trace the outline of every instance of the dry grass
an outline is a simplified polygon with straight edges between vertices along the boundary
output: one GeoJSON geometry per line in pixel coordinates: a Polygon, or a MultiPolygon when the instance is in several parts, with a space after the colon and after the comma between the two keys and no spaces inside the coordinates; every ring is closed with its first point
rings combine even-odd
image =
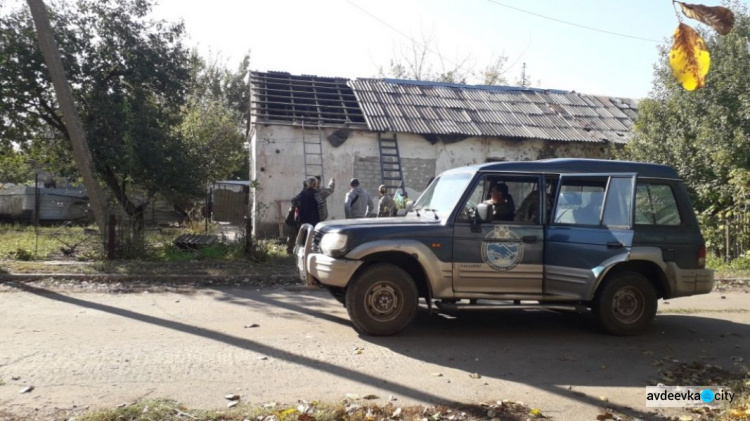
{"type": "Polygon", "coordinates": [[[434,407],[414,406],[402,407],[391,404],[381,406],[360,401],[346,401],[336,404],[313,402],[309,403],[303,402],[293,405],[281,405],[271,404],[259,406],[241,404],[226,410],[202,411],[189,409],[176,402],[168,400],[149,400],[115,408],[86,413],[76,419],[82,421],[135,421],[158,420],[173,421],[196,420],[215,421],[219,420],[232,421],[252,420],[257,421],[352,421],[401,420],[426,419],[430,421],[446,420],[457,421],[493,418],[511,421],[518,421],[533,418],[547,418],[522,404],[511,402],[500,402],[492,404],[441,406],[434,407]]]}

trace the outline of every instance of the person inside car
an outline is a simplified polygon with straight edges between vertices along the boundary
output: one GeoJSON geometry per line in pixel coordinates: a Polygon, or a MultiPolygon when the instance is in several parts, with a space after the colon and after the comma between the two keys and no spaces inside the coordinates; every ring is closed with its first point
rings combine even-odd
{"type": "Polygon", "coordinates": [[[492,187],[490,199],[484,202],[491,206],[491,219],[494,221],[513,221],[515,214],[515,207],[512,196],[508,193],[508,186],[504,183],[497,183],[492,187]]]}

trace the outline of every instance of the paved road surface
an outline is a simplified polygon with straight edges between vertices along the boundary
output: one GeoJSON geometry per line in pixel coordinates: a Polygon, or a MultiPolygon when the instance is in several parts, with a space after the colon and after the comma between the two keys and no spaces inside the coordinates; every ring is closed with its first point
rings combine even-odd
{"type": "Polygon", "coordinates": [[[733,356],[746,355],[750,345],[750,296],[744,292],[720,293],[660,302],[660,309],[672,314],[660,314],[648,335],[627,338],[602,335],[593,331],[586,316],[535,311],[522,311],[462,314],[456,317],[420,314],[415,324],[398,337],[376,338],[360,336],[351,327],[345,309],[323,291],[296,288],[256,289],[206,289],[188,293],[146,293],[117,294],[52,292],[18,284],[0,295],[0,380],[0,408],[19,415],[47,414],[55,408],[72,409],[108,407],[142,398],[169,397],[195,408],[223,408],[225,393],[240,393],[244,402],[294,402],[298,399],[339,401],[348,393],[398,397],[397,403],[477,402],[504,399],[521,401],[559,420],[595,419],[605,395],[612,404],[632,407],[631,415],[646,416],[644,386],[658,375],[652,361],[666,357],[683,361],[700,361],[731,368],[733,356]],[[27,383],[36,387],[31,393],[18,394],[27,383]],[[470,373],[480,373],[481,379],[470,378],[470,373]],[[355,347],[365,348],[361,354],[354,354],[355,347]]]}

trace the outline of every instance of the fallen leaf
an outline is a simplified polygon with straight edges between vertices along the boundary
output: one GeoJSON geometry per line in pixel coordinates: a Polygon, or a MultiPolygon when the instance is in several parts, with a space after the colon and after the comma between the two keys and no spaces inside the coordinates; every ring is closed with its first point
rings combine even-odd
{"type": "Polygon", "coordinates": [[[441,373],[432,373],[431,372],[432,376],[438,377],[442,377],[444,375],[441,373]]]}
{"type": "Polygon", "coordinates": [[[609,397],[601,395],[603,396],[599,396],[599,398],[601,401],[608,402],[608,398],[609,397]]]}
{"type": "Polygon", "coordinates": [[[34,390],[34,386],[26,386],[20,390],[19,394],[23,394],[28,393],[34,390]]]}
{"type": "Polygon", "coordinates": [[[478,373],[471,373],[470,376],[470,378],[475,379],[480,379],[481,377],[482,376],[478,373]]]}
{"type": "Polygon", "coordinates": [[[294,408],[289,408],[279,413],[279,418],[282,419],[288,415],[290,415],[298,411],[294,408]]]}
{"type": "Polygon", "coordinates": [[[540,410],[536,408],[532,409],[531,410],[529,413],[530,415],[535,417],[540,418],[542,415],[540,410]]]}
{"type": "Polygon", "coordinates": [[[259,327],[259,325],[254,323],[250,325],[245,325],[244,328],[255,328],[259,327]]]}
{"type": "Polygon", "coordinates": [[[388,401],[396,401],[397,399],[394,395],[390,395],[388,399],[390,400],[388,401]]]}
{"type": "Polygon", "coordinates": [[[233,400],[227,403],[227,408],[231,408],[238,405],[239,402],[237,400],[233,400]]]}
{"type": "Polygon", "coordinates": [[[597,420],[600,421],[611,419],[614,419],[614,417],[612,413],[610,412],[606,412],[603,414],[601,414],[596,417],[597,420]]]}
{"type": "Polygon", "coordinates": [[[12,378],[11,376],[12,380],[17,381],[21,379],[21,377],[19,376],[12,376],[12,378]]]}
{"type": "Polygon", "coordinates": [[[357,400],[361,398],[356,394],[351,393],[347,393],[346,396],[346,398],[354,400],[357,400]]]}
{"type": "Polygon", "coordinates": [[[304,414],[300,414],[298,418],[298,421],[316,421],[316,418],[310,415],[306,414],[302,413],[304,414]]]}
{"type": "Polygon", "coordinates": [[[393,412],[392,417],[396,417],[400,416],[402,412],[402,408],[400,407],[393,412]]]}
{"type": "Polygon", "coordinates": [[[274,408],[278,405],[277,402],[269,402],[271,403],[264,404],[263,407],[269,409],[274,408]]]}
{"type": "Polygon", "coordinates": [[[365,395],[362,399],[369,400],[379,399],[379,396],[372,394],[367,394],[369,395],[365,395]]]}
{"type": "Polygon", "coordinates": [[[230,401],[239,400],[240,398],[240,396],[236,394],[228,394],[223,397],[227,400],[232,400],[230,401]]]}
{"type": "Polygon", "coordinates": [[[266,356],[260,356],[256,358],[259,360],[266,360],[269,358],[266,356]]]}

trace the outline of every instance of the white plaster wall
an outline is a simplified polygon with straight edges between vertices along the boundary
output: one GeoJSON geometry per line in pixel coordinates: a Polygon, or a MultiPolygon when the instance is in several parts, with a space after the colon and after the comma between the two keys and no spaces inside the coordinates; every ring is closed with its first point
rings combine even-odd
{"type": "MultiPolygon", "coordinates": [[[[256,181],[253,197],[253,213],[255,234],[262,236],[278,236],[278,218],[284,216],[290,199],[300,191],[305,174],[303,152],[303,130],[298,127],[258,124],[251,142],[251,154],[255,159],[251,166],[251,179],[256,181]],[[278,214],[275,201],[283,200],[282,214],[278,214]]],[[[563,157],[604,157],[604,146],[600,144],[546,142],[541,140],[527,140],[519,141],[494,138],[475,137],[452,143],[437,142],[433,145],[419,135],[407,134],[398,134],[398,143],[402,158],[432,159],[436,161],[436,174],[455,167],[483,163],[489,159],[510,161],[529,160],[552,156],[563,157]]],[[[335,193],[328,199],[329,219],[340,219],[344,217],[343,204],[349,181],[353,175],[355,160],[360,157],[378,157],[379,151],[376,133],[364,131],[352,131],[349,138],[339,147],[334,147],[325,139],[334,129],[322,129],[322,142],[325,184],[333,176],[337,183],[335,193]]],[[[304,136],[307,140],[319,137],[318,129],[305,129],[304,136]]],[[[369,192],[376,197],[378,192],[369,192]]]]}

